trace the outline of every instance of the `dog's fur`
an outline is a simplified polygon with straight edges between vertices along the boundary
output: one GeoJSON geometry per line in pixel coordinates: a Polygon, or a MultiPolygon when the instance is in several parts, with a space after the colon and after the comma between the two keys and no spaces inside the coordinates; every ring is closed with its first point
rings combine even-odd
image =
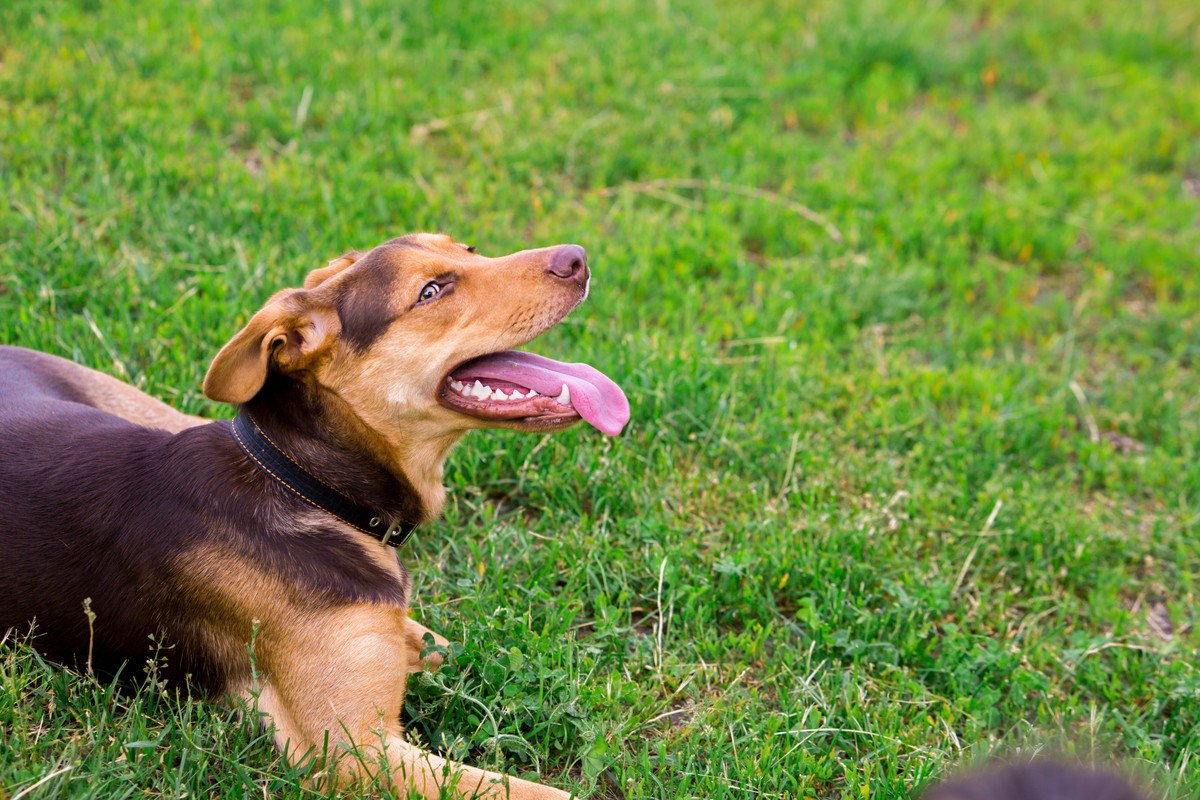
{"type": "MultiPolygon", "coordinates": [[[[162,646],[169,673],[214,696],[256,696],[288,758],[303,759],[334,744],[334,774],[351,781],[383,768],[388,779],[433,798],[447,787],[453,796],[509,797],[518,800],[568,797],[559,790],[445,761],[404,741],[399,719],[407,671],[418,667],[425,629],[408,618],[410,579],[394,550],[302,501],[256,468],[237,447],[226,421],[210,422],[183,414],[117,380],[49,355],[4,346],[0,355],[0,629],[34,626],[36,647],[53,658],[106,673],[146,660],[153,646],[162,646]],[[346,745],[359,748],[359,756],[335,757],[346,745]],[[252,641],[259,682],[255,683],[248,646],[252,641]]],[[[443,462],[463,433],[478,426],[553,431],[577,420],[572,414],[490,424],[443,407],[436,399],[450,369],[471,358],[524,343],[559,321],[587,295],[586,265],[564,276],[550,269],[561,248],[526,251],[498,259],[483,258],[446,236],[421,234],[390,241],[366,253],[351,252],[308,275],[303,288],[276,294],[217,355],[204,382],[208,397],[243,406],[280,447],[313,474],[360,503],[412,524],[435,518],[444,503],[443,462]],[[420,290],[431,280],[442,286],[434,300],[417,302],[420,290]]]]}
{"type": "Polygon", "coordinates": [[[1111,771],[1063,761],[1042,760],[1022,763],[994,764],[975,774],[961,775],[933,788],[920,796],[920,800],[1145,800],[1146,795],[1122,776],[1111,771]]]}

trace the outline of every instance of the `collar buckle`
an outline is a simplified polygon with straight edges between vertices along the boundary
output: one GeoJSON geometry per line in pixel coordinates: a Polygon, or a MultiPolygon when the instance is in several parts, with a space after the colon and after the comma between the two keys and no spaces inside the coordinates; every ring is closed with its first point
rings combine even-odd
{"type": "Polygon", "coordinates": [[[386,546],[394,535],[403,531],[406,526],[402,523],[398,521],[393,521],[388,527],[385,533],[381,538],[381,542],[386,546]]]}

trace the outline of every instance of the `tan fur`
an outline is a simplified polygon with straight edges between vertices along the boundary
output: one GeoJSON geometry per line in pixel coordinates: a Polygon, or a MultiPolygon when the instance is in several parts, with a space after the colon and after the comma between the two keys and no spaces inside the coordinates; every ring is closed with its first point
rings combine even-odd
{"type": "Polygon", "coordinates": [[[303,285],[305,289],[311,289],[319,285],[331,277],[339,273],[355,263],[364,254],[358,251],[352,250],[331,261],[325,267],[312,271],[306,278],[303,285]]]}
{"type": "Polygon", "coordinates": [[[277,744],[294,759],[321,756],[329,732],[331,769],[342,782],[354,782],[382,773],[393,785],[413,788],[424,798],[439,798],[444,787],[455,797],[507,798],[511,800],[566,800],[568,793],[444,759],[406,743],[399,720],[405,686],[405,666],[409,659],[407,619],[401,611],[362,605],[305,617],[263,639],[263,660],[270,672],[269,684],[262,688],[243,686],[242,697],[257,697],[257,709],[274,720],[277,744]]]}
{"type": "Polygon", "coordinates": [[[352,251],[308,275],[303,289],[279,291],[216,356],[205,379],[204,391],[210,398],[233,403],[246,402],[261,386],[272,358],[278,367],[318,384],[343,401],[343,425],[355,431],[381,461],[407,477],[419,494],[430,520],[439,514],[444,502],[443,465],[452,448],[466,431],[489,425],[441,407],[434,397],[448,368],[474,357],[520,345],[552,326],[583,299],[570,286],[547,287],[544,265],[549,247],[491,259],[470,252],[449,237],[439,234],[419,234],[404,238],[420,243],[420,248],[382,246],[367,254],[352,251]],[[393,274],[390,302],[399,316],[364,353],[339,339],[335,305],[342,283],[367,255],[377,255],[393,274]],[[414,313],[399,313],[411,305],[422,284],[453,268],[461,277],[451,296],[414,313]]]}
{"type": "MultiPolygon", "coordinates": [[[[385,245],[370,253],[351,251],[308,275],[303,288],[277,293],[218,354],[205,378],[204,391],[211,398],[236,403],[248,401],[262,386],[271,367],[321,389],[336,428],[413,486],[428,519],[439,514],[444,500],[443,463],[464,432],[487,424],[442,407],[435,398],[448,369],[471,358],[524,343],[558,321],[582,299],[581,289],[546,280],[546,250],[526,251],[494,260],[475,255],[448,237],[428,234],[405,238],[418,247],[385,245]],[[346,341],[336,305],[363,266],[369,266],[395,314],[365,346],[346,341]],[[413,304],[423,285],[450,270],[458,276],[453,293],[424,308],[413,304]]],[[[445,760],[405,742],[399,719],[408,671],[441,663],[439,655],[420,661],[427,629],[410,619],[405,608],[364,604],[322,608],[254,565],[216,548],[190,554],[181,579],[188,587],[214,651],[229,656],[230,693],[254,702],[273,724],[277,743],[292,762],[317,756],[328,739],[333,773],[344,782],[383,772],[392,783],[413,788],[424,797],[483,797],[516,800],[566,800],[566,792],[445,760]],[[258,679],[250,672],[242,651],[252,631],[258,679]]],[[[362,548],[362,557],[398,570],[392,550],[347,530],[347,541],[362,548]]],[[[305,535],[302,520],[295,535],[305,535]]]]}
{"type": "Polygon", "coordinates": [[[204,391],[211,399],[235,404],[247,402],[262,388],[272,358],[283,368],[303,369],[325,352],[337,335],[339,327],[337,315],[331,308],[309,304],[304,290],[286,290],[274,296],[216,356],[205,379],[204,391]]]}
{"type": "Polygon", "coordinates": [[[536,249],[493,260],[467,253],[447,237],[429,237],[432,252],[421,260],[404,253],[404,272],[413,274],[396,284],[397,305],[406,303],[424,281],[442,272],[450,261],[465,273],[465,280],[434,314],[398,320],[372,349],[367,359],[354,358],[343,352],[323,365],[319,378],[337,387],[355,415],[388,446],[387,458],[408,477],[425,502],[431,518],[439,514],[444,501],[442,464],[455,444],[467,430],[484,425],[448,410],[434,402],[435,390],[449,367],[479,355],[520,345],[562,318],[582,298],[564,291],[558,299],[546,290],[541,263],[544,253],[536,249]]]}
{"type": "Polygon", "coordinates": [[[440,654],[434,652],[422,658],[420,654],[426,647],[425,638],[427,634],[432,637],[435,645],[445,647],[449,645],[449,641],[444,637],[415,621],[409,617],[406,628],[406,636],[409,649],[408,672],[419,672],[425,669],[436,669],[441,666],[444,660],[440,654]]]}
{"type": "MultiPolygon", "coordinates": [[[[440,665],[440,656],[422,662],[423,636],[431,631],[410,619],[405,609],[368,605],[314,609],[257,566],[217,550],[190,553],[183,582],[192,589],[199,620],[213,652],[225,654],[227,671],[234,676],[228,692],[259,711],[273,727],[276,744],[291,762],[324,757],[335,781],[351,784],[386,771],[385,779],[398,786],[410,786],[427,798],[440,798],[443,786],[455,797],[506,798],[510,800],[565,800],[571,796],[559,790],[442,759],[405,742],[399,720],[408,672],[440,665]],[[253,673],[245,656],[246,641],[253,650],[253,673]]],[[[395,569],[395,552],[348,533],[348,539],[364,549],[362,556],[395,569]]],[[[435,641],[444,646],[447,640],[434,634],[435,641]]]]}

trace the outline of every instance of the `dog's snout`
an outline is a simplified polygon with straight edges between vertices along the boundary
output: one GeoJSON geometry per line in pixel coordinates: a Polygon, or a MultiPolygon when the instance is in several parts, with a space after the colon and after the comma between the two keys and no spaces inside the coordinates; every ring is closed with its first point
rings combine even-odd
{"type": "Polygon", "coordinates": [[[547,271],[556,277],[564,279],[574,279],[586,272],[586,251],[580,246],[571,244],[556,247],[550,255],[547,271]]]}

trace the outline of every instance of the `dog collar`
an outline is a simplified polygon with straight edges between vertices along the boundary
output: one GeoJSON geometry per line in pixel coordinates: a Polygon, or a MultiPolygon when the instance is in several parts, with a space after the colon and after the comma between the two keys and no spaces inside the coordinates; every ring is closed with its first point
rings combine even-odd
{"type": "Polygon", "coordinates": [[[239,411],[232,423],[232,434],[238,445],[257,467],[306,502],[329,513],[350,526],[379,540],[383,543],[397,548],[401,547],[414,529],[414,525],[390,519],[370,508],[354,501],[324,483],[302,468],[274,443],[245,411],[239,411]]]}

